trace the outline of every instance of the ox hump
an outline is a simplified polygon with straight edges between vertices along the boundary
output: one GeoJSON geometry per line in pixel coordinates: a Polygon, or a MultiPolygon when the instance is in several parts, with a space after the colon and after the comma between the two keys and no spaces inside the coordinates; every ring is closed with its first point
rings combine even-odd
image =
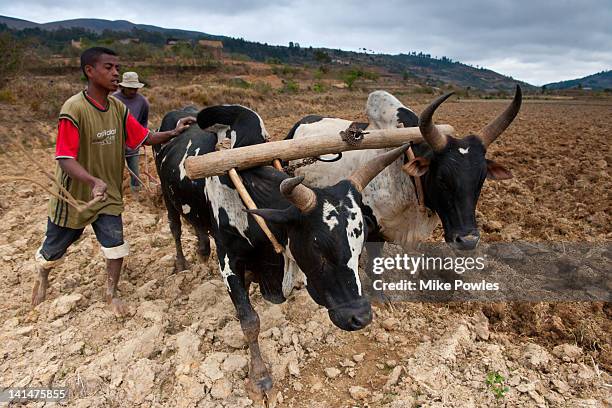
{"type": "Polygon", "coordinates": [[[386,91],[378,90],[369,94],[366,106],[366,112],[371,128],[383,129],[401,127],[418,126],[418,117],[414,112],[405,106],[393,95],[386,91]]]}

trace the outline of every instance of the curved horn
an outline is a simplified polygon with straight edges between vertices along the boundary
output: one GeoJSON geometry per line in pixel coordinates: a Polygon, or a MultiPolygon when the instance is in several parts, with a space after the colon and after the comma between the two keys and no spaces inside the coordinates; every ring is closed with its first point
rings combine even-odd
{"type": "Polygon", "coordinates": [[[315,191],[301,184],[304,180],[304,176],[299,176],[297,177],[288,178],[282,181],[280,185],[280,192],[285,198],[299,209],[301,213],[306,213],[315,208],[317,200],[315,191]]]}
{"type": "Polygon", "coordinates": [[[445,135],[441,134],[433,124],[432,119],[433,114],[440,104],[441,104],[455,92],[450,92],[436,99],[422,112],[419,118],[419,126],[421,133],[426,141],[436,153],[446,148],[447,140],[445,135]]]}
{"type": "Polygon", "coordinates": [[[520,109],[522,101],[522,92],[520,87],[517,83],[514,99],[504,112],[499,115],[498,117],[483,128],[478,136],[486,148],[510,125],[518,113],[520,109]]]}
{"type": "Polygon", "coordinates": [[[359,192],[362,192],[370,181],[383,170],[394,161],[410,147],[410,144],[406,144],[378,156],[369,161],[365,165],[354,172],[347,180],[349,180],[359,192]]]}

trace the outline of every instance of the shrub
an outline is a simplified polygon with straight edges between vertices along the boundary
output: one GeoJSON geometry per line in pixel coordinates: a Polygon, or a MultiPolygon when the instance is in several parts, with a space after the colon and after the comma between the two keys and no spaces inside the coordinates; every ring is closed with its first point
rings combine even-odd
{"type": "Polygon", "coordinates": [[[239,77],[233,77],[235,78],[230,78],[228,81],[228,85],[233,87],[245,89],[250,88],[250,83],[243,79],[239,77]]]}
{"type": "Polygon", "coordinates": [[[324,84],[320,82],[316,82],[313,86],[312,88],[314,92],[321,93],[326,91],[326,88],[324,84]]]}
{"type": "Polygon", "coordinates": [[[411,78],[416,78],[416,76],[410,72],[408,71],[404,71],[402,74],[402,78],[405,82],[406,81],[411,78]]]}
{"type": "Polygon", "coordinates": [[[285,93],[296,93],[300,90],[298,83],[292,80],[289,80],[284,82],[284,87],[282,88],[282,92],[285,93]]]}
{"type": "Polygon", "coordinates": [[[271,94],[273,90],[272,86],[268,83],[266,82],[258,81],[253,84],[252,89],[258,93],[262,95],[269,95],[271,94]]]}
{"type": "Polygon", "coordinates": [[[286,65],[278,66],[273,66],[272,71],[274,74],[280,76],[293,78],[300,70],[299,68],[294,67],[284,64],[286,65]]]}
{"type": "Polygon", "coordinates": [[[12,104],[16,102],[16,99],[14,95],[10,90],[6,89],[2,90],[0,90],[0,103],[3,103],[12,104]]]}
{"type": "Polygon", "coordinates": [[[490,390],[494,395],[496,399],[500,399],[505,397],[505,394],[509,391],[509,387],[505,386],[505,378],[497,372],[490,372],[486,375],[486,379],[485,381],[488,386],[490,390]]]}

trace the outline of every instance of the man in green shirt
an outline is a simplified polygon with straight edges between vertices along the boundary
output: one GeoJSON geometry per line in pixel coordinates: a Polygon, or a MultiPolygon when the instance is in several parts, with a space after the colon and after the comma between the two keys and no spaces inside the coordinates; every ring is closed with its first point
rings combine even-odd
{"type": "Polygon", "coordinates": [[[61,108],[56,147],[56,157],[58,164],[56,175],[59,184],[78,200],[87,201],[97,198],[101,200],[80,213],[62,200],[50,198],[46,237],[36,254],[38,277],[32,293],[32,304],[36,306],[45,300],[50,270],[62,260],[67,248],[79,238],[86,226],[91,224],[106,258],[107,280],[107,300],[116,316],[124,316],[127,312],[127,306],[117,297],[117,286],[124,257],[129,254],[129,246],[123,239],[123,229],[121,215],[123,211],[122,184],[126,147],[135,149],[144,144],[152,145],[166,142],[179,134],[197,120],[193,116],[181,119],[174,130],[165,132],[154,132],[142,127],[130,113],[124,104],[109,94],[117,90],[119,82],[119,59],[115,52],[107,48],[95,47],[84,51],[81,57],[81,67],[88,81],[87,89],[69,98],[61,108]]]}

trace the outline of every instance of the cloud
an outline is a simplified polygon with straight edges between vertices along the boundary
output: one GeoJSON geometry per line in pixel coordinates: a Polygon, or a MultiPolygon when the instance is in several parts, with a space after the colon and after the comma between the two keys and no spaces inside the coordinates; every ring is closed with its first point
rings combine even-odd
{"type": "Polygon", "coordinates": [[[273,44],[287,44],[290,40],[304,45],[357,50],[363,47],[379,52],[390,53],[421,51],[437,56],[445,56],[470,64],[483,66],[537,85],[565,79],[570,79],[612,68],[612,8],[607,0],[559,0],[555,2],[534,0],[499,0],[479,1],[475,0],[423,2],[416,3],[397,0],[361,1],[340,0],[334,1],[262,0],[214,1],[155,0],[126,2],[116,1],[83,4],[74,0],[0,2],[0,14],[42,22],[74,18],[126,19],[136,23],[151,24],[169,28],[180,28],[236,37],[273,44]]]}

